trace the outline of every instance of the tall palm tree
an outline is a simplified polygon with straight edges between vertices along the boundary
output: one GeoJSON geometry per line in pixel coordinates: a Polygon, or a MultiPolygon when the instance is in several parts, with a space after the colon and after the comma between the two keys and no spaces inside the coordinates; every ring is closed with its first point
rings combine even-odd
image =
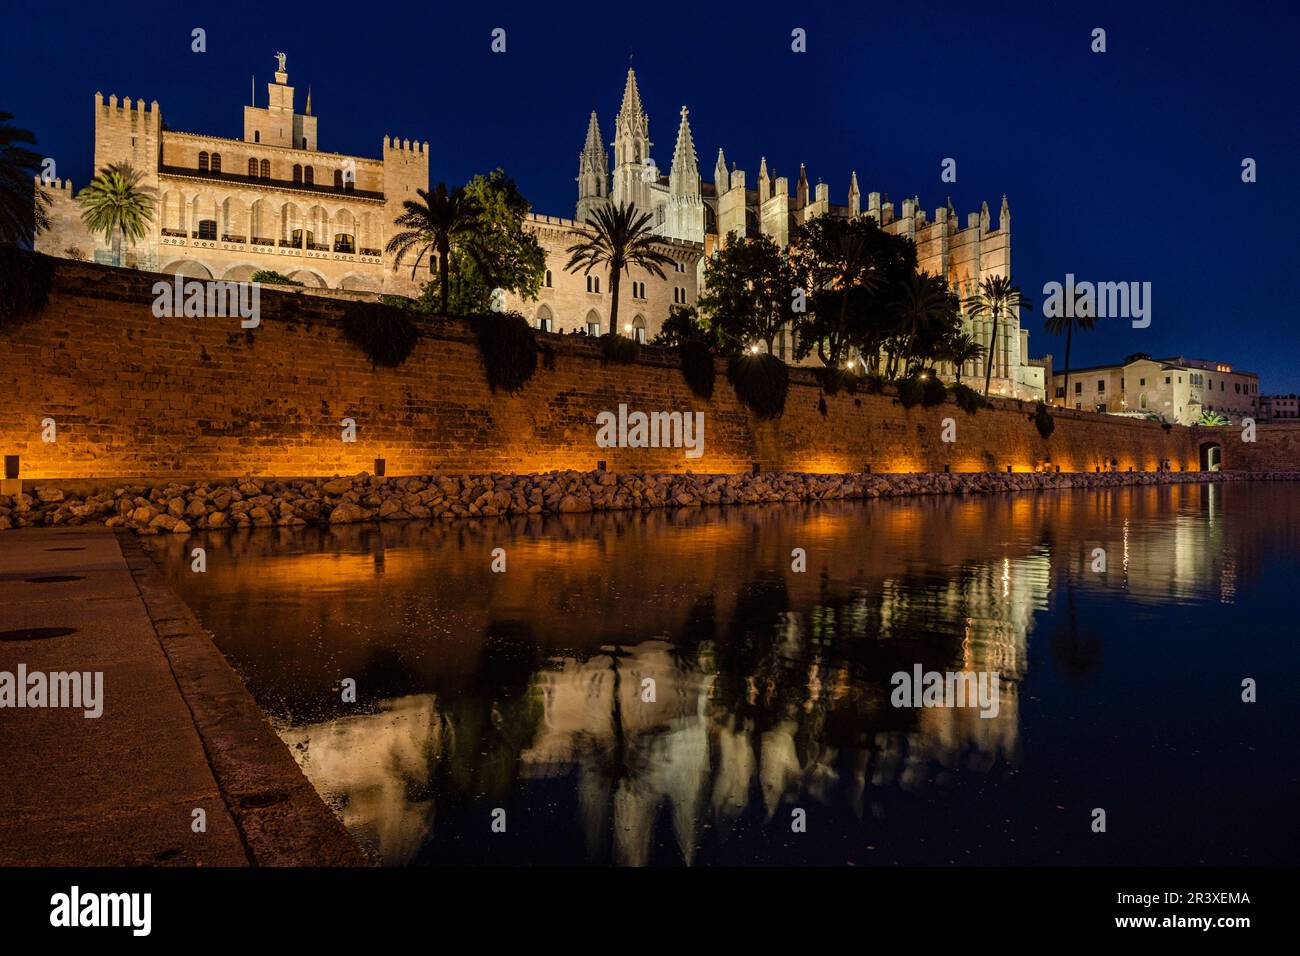
{"type": "MultiPolygon", "coordinates": [[[[1088,330],[1094,329],[1095,319],[1086,308],[1081,313],[1080,302],[1083,296],[1079,295],[1074,306],[1069,315],[1055,315],[1046,317],[1044,323],[1045,329],[1053,335],[1065,334],[1066,340],[1064,359],[1064,371],[1063,404],[1068,406],[1069,395],[1068,391],[1072,334],[1075,329],[1088,330]]],[[[1050,396],[1048,402],[1052,401],[1050,396]]]]}
{"type": "Polygon", "coordinates": [[[616,206],[607,204],[597,208],[586,220],[586,228],[579,231],[582,240],[567,248],[571,256],[565,270],[574,273],[581,271],[588,275],[601,264],[607,265],[612,302],[610,319],[611,333],[618,334],[617,323],[621,274],[636,265],[661,279],[666,278],[662,266],[672,265],[673,260],[654,246],[658,239],[651,230],[651,214],[639,212],[634,203],[620,203],[616,206]]]}
{"type": "Polygon", "coordinates": [[[421,201],[406,200],[403,205],[405,211],[395,219],[395,224],[404,228],[389,240],[385,251],[395,254],[394,269],[398,266],[408,253],[413,253],[412,277],[414,278],[421,262],[431,253],[436,253],[439,261],[439,285],[441,312],[447,313],[449,290],[449,262],[454,247],[470,241],[480,221],[480,207],[462,186],[449,191],[443,181],[432,192],[422,189],[416,190],[421,201]]]}
{"type": "Polygon", "coordinates": [[[30,131],[11,125],[12,114],[0,111],[0,242],[19,244],[49,227],[48,212],[49,198],[43,189],[35,187],[35,179],[41,171],[42,157],[24,144],[35,145],[35,137],[30,131]]]}
{"type": "Polygon", "coordinates": [[[993,320],[987,356],[984,393],[987,398],[990,389],[991,375],[997,343],[998,328],[1002,319],[1015,315],[1018,309],[1032,310],[1032,303],[1007,276],[991,276],[981,281],[977,291],[968,301],[968,314],[975,318],[988,317],[993,320]]]}
{"type": "Polygon", "coordinates": [[[142,174],[128,164],[109,164],[77,195],[77,201],[82,208],[81,218],[92,234],[102,234],[112,247],[113,265],[121,266],[121,247],[123,242],[132,242],[144,238],[153,219],[155,189],[141,184],[142,174]]]}
{"type": "Polygon", "coordinates": [[[903,350],[905,365],[913,365],[918,356],[918,343],[933,338],[935,333],[955,323],[958,310],[957,303],[948,288],[946,280],[927,271],[914,274],[903,284],[893,304],[893,309],[901,334],[906,336],[903,350]]]}
{"type": "Polygon", "coordinates": [[[953,364],[956,383],[960,385],[964,366],[969,363],[975,362],[984,357],[986,350],[973,334],[964,332],[959,332],[946,340],[942,350],[942,357],[953,364]]]}

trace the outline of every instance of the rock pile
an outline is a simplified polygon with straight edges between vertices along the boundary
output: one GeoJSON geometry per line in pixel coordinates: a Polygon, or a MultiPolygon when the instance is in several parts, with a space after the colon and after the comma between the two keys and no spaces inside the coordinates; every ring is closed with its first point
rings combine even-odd
{"type": "Polygon", "coordinates": [[[354,476],[292,480],[247,478],[234,482],[123,486],[81,495],[48,483],[16,496],[0,495],[0,528],[93,524],[127,528],[139,534],[190,533],[194,530],[530,514],[537,514],[944,494],[982,494],[1010,491],[1191,483],[1237,480],[1300,480],[1298,473],[1251,474],[1238,472],[817,474],[784,472],[754,475],[638,474],[563,471],[529,475],[449,475],[385,478],[362,473],[354,476]]]}

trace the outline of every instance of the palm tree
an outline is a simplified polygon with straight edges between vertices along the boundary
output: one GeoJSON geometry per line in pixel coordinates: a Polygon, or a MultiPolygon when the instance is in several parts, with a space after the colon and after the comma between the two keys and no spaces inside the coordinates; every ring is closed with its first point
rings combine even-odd
{"type": "Polygon", "coordinates": [[[975,295],[968,300],[968,313],[973,317],[991,317],[992,325],[987,357],[984,393],[987,398],[989,393],[999,324],[1003,317],[1010,317],[1019,309],[1032,310],[1032,303],[1022,293],[1018,286],[1013,285],[1008,276],[992,276],[982,280],[975,295]]]}
{"type": "Polygon", "coordinates": [[[612,301],[610,320],[612,334],[618,334],[617,324],[621,273],[636,265],[661,279],[666,278],[662,267],[675,261],[655,247],[657,238],[651,230],[651,214],[639,212],[634,204],[620,202],[617,206],[605,205],[598,207],[586,220],[586,229],[580,230],[581,240],[567,249],[571,256],[565,270],[576,274],[580,269],[588,276],[598,265],[607,264],[612,301]]]}
{"type": "Polygon", "coordinates": [[[1081,310],[1082,295],[1080,293],[1073,308],[1068,310],[1069,315],[1053,315],[1045,318],[1044,326],[1047,331],[1054,335],[1066,334],[1066,343],[1064,361],[1064,381],[1063,393],[1065,397],[1062,404],[1069,404],[1069,394],[1068,390],[1072,334],[1075,329],[1090,330],[1094,328],[1095,319],[1086,307],[1081,310]]]}
{"type": "Polygon", "coordinates": [[[962,371],[966,364],[976,362],[985,355],[986,349],[972,333],[960,332],[947,339],[942,350],[942,357],[954,365],[956,383],[961,385],[962,371]]]}
{"type": "Polygon", "coordinates": [[[102,234],[112,247],[114,266],[121,266],[121,245],[123,241],[132,242],[144,238],[153,219],[155,189],[141,184],[142,174],[128,164],[110,164],[102,169],[99,174],[78,194],[77,199],[82,208],[82,220],[92,234],[102,234]]]}
{"type": "Polygon", "coordinates": [[[908,364],[915,370],[914,360],[918,358],[918,340],[924,342],[935,338],[935,333],[954,325],[958,312],[957,304],[944,279],[925,271],[914,274],[903,284],[892,306],[901,332],[907,336],[903,348],[906,374],[908,364]]]}
{"type": "Polygon", "coordinates": [[[0,111],[0,242],[19,244],[33,237],[35,233],[49,228],[48,212],[49,198],[45,191],[34,186],[35,179],[40,172],[43,158],[22,144],[35,144],[35,137],[30,131],[10,125],[12,114],[0,111]]]}
{"type": "Polygon", "coordinates": [[[405,211],[395,219],[395,224],[404,228],[389,240],[385,251],[395,254],[394,269],[409,252],[415,254],[411,272],[414,278],[421,262],[431,253],[436,253],[439,261],[439,287],[441,311],[445,315],[448,308],[450,256],[454,247],[472,236],[480,220],[480,210],[476,201],[461,186],[449,191],[444,182],[439,182],[433,193],[423,189],[416,190],[422,201],[406,200],[403,204],[405,211]]]}

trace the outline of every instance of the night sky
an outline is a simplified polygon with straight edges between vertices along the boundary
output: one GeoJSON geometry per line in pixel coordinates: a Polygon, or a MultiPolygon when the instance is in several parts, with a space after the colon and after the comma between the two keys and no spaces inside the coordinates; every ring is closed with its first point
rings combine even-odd
{"type": "MultiPolygon", "coordinates": [[[[515,178],[538,212],[573,216],[577,162],[590,110],[597,109],[608,148],[631,53],[650,122],[656,162],[668,170],[681,106],[688,105],[703,174],[710,181],[718,147],[755,182],[760,155],[793,185],[802,161],[812,182],[829,182],[832,203],[845,204],[850,171],[857,170],[862,192],[885,191],[896,205],[916,193],[930,216],[950,195],[961,221],[985,199],[994,217],[1004,191],[1012,211],[1013,278],[1039,304],[1044,283],[1074,273],[1080,280],[1152,282],[1152,324],[1142,331],[1112,319],[1076,341],[1071,365],[1099,364],[1136,352],[1215,359],[1261,374],[1261,394],[1300,391],[1295,269],[1300,218],[1300,147],[1295,76],[1300,17],[1293,4],[1240,2],[1226,5],[1073,4],[1035,3],[828,5],[806,3],[446,4],[435,3],[157,4],[152,7],[71,3],[8,10],[0,40],[0,107],[38,135],[38,146],[79,189],[91,175],[94,91],[159,101],[170,128],[239,138],[252,75],[263,107],[277,49],[285,51],[301,109],[309,83],[323,150],[377,157],[385,134],[431,142],[431,179],[456,183],[500,165],[515,178]],[[792,53],[789,37],[796,26],[807,30],[808,52],[792,53]],[[1090,53],[1092,28],[1106,28],[1108,53],[1090,53]],[[494,27],[507,29],[507,53],[489,51],[494,27]],[[207,53],[191,53],[191,29],[207,30],[207,53]],[[957,159],[957,183],[940,182],[943,158],[957,159]],[[1258,161],[1258,182],[1241,182],[1243,157],[1258,161]]],[[[1043,333],[1038,309],[1025,317],[1033,356],[1052,352],[1060,368],[1065,342],[1043,333]]]]}

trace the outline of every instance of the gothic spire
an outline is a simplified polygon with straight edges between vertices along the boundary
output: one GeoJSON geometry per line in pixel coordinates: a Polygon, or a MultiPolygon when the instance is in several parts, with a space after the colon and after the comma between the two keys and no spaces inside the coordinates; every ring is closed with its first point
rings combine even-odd
{"type": "Polygon", "coordinates": [[[682,106],[680,113],[681,118],[670,173],[670,190],[675,195],[697,195],[699,187],[699,172],[696,152],[689,123],[687,106],[682,106]]]}

